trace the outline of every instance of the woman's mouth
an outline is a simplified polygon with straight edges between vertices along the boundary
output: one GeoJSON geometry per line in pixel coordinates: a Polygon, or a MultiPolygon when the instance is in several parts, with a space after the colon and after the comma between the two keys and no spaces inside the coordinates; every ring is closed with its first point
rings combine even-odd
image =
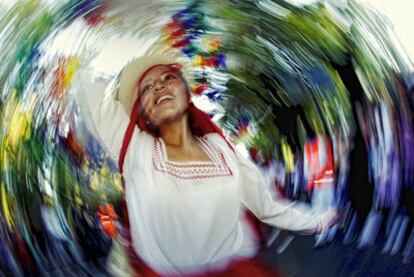
{"type": "Polygon", "coordinates": [[[164,95],[162,96],[161,97],[157,99],[156,104],[157,105],[159,105],[162,101],[167,100],[171,100],[175,98],[171,95],[164,95]]]}

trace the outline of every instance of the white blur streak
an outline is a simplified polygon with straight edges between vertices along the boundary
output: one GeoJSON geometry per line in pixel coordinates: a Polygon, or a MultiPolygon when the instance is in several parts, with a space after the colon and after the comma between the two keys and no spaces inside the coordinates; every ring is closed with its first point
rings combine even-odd
{"type": "MultiPolygon", "coordinates": [[[[412,21],[411,17],[414,10],[414,1],[410,0],[396,0],[392,1],[386,0],[361,0],[368,3],[386,15],[394,26],[395,31],[401,43],[411,60],[414,60],[414,33],[411,29],[412,21]]],[[[108,72],[114,72],[120,69],[130,57],[130,53],[136,53],[136,46],[142,45],[142,41],[138,42],[136,39],[113,37],[108,40],[102,50],[102,52],[94,63],[94,64],[98,70],[108,72]]],[[[312,4],[319,1],[313,0],[292,0],[291,3],[299,5],[312,4]]],[[[15,0],[1,0],[0,2],[12,3],[15,0]]],[[[260,1],[261,5],[269,1],[260,1]]],[[[70,45],[70,39],[65,41],[70,45]]]]}
{"type": "Polygon", "coordinates": [[[370,4],[388,17],[391,22],[394,26],[394,29],[398,37],[406,51],[408,56],[414,61],[414,33],[412,30],[412,16],[414,9],[414,1],[410,0],[395,0],[391,1],[387,0],[363,0],[370,4]]]}
{"type": "Polygon", "coordinates": [[[286,2],[289,2],[297,6],[310,5],[314,4],[321,1],[316,0],[289,0],[286,2]]]}
{"type": "Polygon", "coordinates": [[[17,2],[16,0],[1,0],[0,3],[1,6],[9,7],[13,5],[13,4],[17,2]]]}
{"type": "Polygon", "coordinates": [[[209,100],[207,96],[193,96],[192,99],[193,103],[194,101],[195,106],[203,110],[204,112],[211,113],[216,112],[219,107],[217,104],[209,100]]]}
{"type": "MultiPolygon", "coordinates": [[[[112,74],[120,70],[132,56],[136,56],[142,54],[148,44],[141,40],[133,38],[127,36],[121,37],[114,35],[106,40],[104,45],[102,45],[101,51],[92,64],[94,68],[107,74],[112,74]]],[[[400,41],[411,60],[414,60],[414,33],[411,29],[412,21],[411,17],[414,10],[414,1],[410,0],[396,0],[392,1],[386,0],[359,0],[370,4],[383,13],[389,18],[400,41]]],[[[71,52],[75,47],[78,42],[78,37],[73,34],[78,34],[80,29],[86,26],[80,26],[82,21],[73,26],[72,25],[59,33],[51,49],[51,52],[67,54],[71,52]]],[[[297,5],[307,5],[316,3],[318,0],[290,0],[291,3],[297,5]]],[[[0,4],[8,7],[19,1],[15,0],[0,0],[0,4]]],[[[270,1],[259,1],[259,5],[264,5],[270,1]]],[[[141,4],[146,1],[137,1],[141,4]]],[[[156,1],[161,4],[163,1],[156,1]]],[[[88,38],[89,41],[94,38],[88,38]]],[[[43,1],[47,3],[51,1],[43,1]]]]}
{"type": "MultiPolygon", "coordinates": [[[[390,21],[393,25],[398,38],[411,60],[414,60],[414,33],[412,30],[412,14],[414,10],[414,1],[410,0],[361,0],[359,1],[368,3],[388,17],[390,21]]],[[[314,4],[318,2],[325,2],[322,0],[289,0],[287,1],[297,6],[310,5],[314,4]]],[[[277,5],[270,1],[265,0],[259,2],[259,5],[266,6],[277,5]]],[[[337,0],[340,2],[346,3],[346,0],[337,0]]],[[[398,49],[399,53],[401,53],[401,49],[398,49]]]]}

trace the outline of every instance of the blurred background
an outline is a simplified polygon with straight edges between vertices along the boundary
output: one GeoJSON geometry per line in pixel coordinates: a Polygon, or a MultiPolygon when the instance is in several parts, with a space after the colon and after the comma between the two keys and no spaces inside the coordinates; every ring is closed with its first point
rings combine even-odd
{"type": "Polygon", "coordinates": [[[410,27],[414,3],[409,0],[329,0],[185,1],[45,0],[22,1],[0,0],[0,276],[84,275],[109,276],[106,264],[113,240],[122,229],[121,204],[123,190],[116,163],[103,150],[86,127],[71,97],[77,86],[75,75],[80,70],[90,70],[95,80],[113,87],[123,66],[133,58],[141,55],[156,41],[182,51],[192,61],[196,83],[192,89],[194,102],[212,116],[239,150],[255,161],[262,171],[275,199],[287,199],[309,205],[317,212],[334,207],[341,212],[341,221],[322,235],[311,237],[258,225],[261,236],[261,256],[286,276],[405,276],[414,274],[414,128],[413,122],[414,94],[414,79],[412,59],[414,55],[414,34],[410,27]]]}

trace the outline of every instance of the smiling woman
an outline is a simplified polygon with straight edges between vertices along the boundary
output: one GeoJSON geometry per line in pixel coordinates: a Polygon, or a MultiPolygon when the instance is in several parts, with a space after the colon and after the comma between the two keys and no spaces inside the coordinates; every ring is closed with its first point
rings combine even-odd
{"type": "Polygon", "coordinates": [[[141,76],[137,86],[141,105],[142,115],[147,125],[153,126],[152,129],[156,131],[165,142],[167,154],[171,160],[180,161],[210,161],[209,157],[202,150],[190,131],[187,111],[190,103],[190,94],[188,86],[181,73],[179,64],[171,64],[169,65],[156,65],[150,68],[141,76]]]}
{"type": "Polygon", "coordinates": [[[164,129],[162,127],[173,122],[182,120],[187,123],[187,118],[186,111],[188,107],[190,95],[186,83],[179,73],[180,71],[171,65],[158,65],[153,67],[142,76],[141,84],[138,84],[138,92],[141,98],[142,108],[144,118],[159,128],[164,129]]]}
{"type": "Polygon", "coordinates": [[[323,214],[304,213],[288,203],[275,202],[272,198],[258,169],[249,161],[237,153],[208,115],[201,111],[192,103],[189,89],[191,80],[187,64],[175,54],[159,53],[155,55],[146,55],[131,62],[122,70],[119,81],[118,101],[101,97],[105,87],[79,75],[78,86],[75,98],[88,126],[96,132],[96,136],[118,162],[125,186],[124,202],[127,211],[125,215],[126,237],[130,243],[130,261],[135,271],[143,275],[212,275],[216,274],[239,275],[237,269],[250,271],[256,276],[275,276],[273,272],[253,258],[256,252],[254,235],[243,215],[246,209],[251,211],[259,220],[280,228],[311,233],[322,232],[336,221],[338,215],[331,210],[323,214]]]}

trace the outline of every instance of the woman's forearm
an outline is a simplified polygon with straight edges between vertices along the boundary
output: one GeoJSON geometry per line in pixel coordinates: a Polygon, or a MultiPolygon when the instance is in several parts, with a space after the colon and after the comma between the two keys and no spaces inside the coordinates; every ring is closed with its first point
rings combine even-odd
{"type": "Polygon", "coordinates": [[[85,69],[78,72],[73,81],[73,98],[79,109],[80,115],[85,124],[88,129],[94,136],[106,149],[110,153],[114,160],[118,159],[119,152],[121,147],[123,136],[129,122],[129,118],[124,110],[122,105],[110,95],[107,90],[108,85],[103,82],[94,81],[90,75],[88,70],[85,69]]]}

